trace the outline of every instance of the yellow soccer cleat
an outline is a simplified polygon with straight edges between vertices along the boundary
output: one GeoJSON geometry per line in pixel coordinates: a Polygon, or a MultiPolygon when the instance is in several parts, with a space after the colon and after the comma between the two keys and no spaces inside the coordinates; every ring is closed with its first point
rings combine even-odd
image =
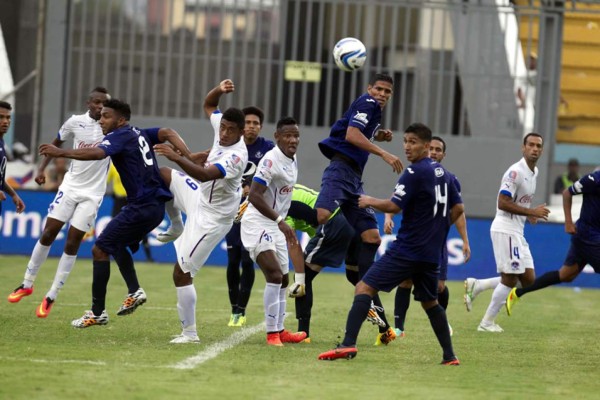
{"type": "Polygon", "coordinates": [[[521,299],[517,296],[516,292],[516,288],[513,288],[507,297],[505,305],[508,316],[511,316],[512,312],[512,309],[517,302],[521,299]]]}

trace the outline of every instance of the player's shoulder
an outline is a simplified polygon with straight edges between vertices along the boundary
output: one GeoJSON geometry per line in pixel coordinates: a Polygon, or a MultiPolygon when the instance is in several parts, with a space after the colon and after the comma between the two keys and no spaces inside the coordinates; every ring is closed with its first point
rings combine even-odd
{"type": "Polygon", "coordinates": [[[363,107],[371,108],[375,109],[378,105],[377,101],[374,97],[367,93],[364,93],[355,99],[353,105],[355,108],[360,107],[365,108],[363,107]]]}

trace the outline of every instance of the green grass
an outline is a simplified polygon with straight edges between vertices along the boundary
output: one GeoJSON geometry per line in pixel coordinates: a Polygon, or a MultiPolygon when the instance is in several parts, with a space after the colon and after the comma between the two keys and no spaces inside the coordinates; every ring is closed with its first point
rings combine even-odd
{"type": "MultiPolygon", "coordinates": [[[[518,305],[514,317],[508,318],[503,312],[497,321],[506,331],[501,334],[478,333],[476,327],[487,306],[491,292],[484,293],[477,300],[471,313],[466,312],[462,303],[462,282],[450,282],[449,319],[454,329],[454,347],[462,363],[460,367],[440,367],[441,352],[424,311],[413,301],[408,313],[406,337],[382,348],[372,346],[377,330],[370,324],[364,324],[358,344],[360,354],[352,361],[323,362],[316,359],[320,352],[330,349],[343,333],[346,316],[352,300],[352,289],[342,274],[323,274],[315,281],[315,306],[313,312],[312,343],[273,348],[266,347],[262,330],[237,346],[189,370],[168,368],[227,338],[240,329],[227,327],[229,309],[224,268],[203,268],[197,276],[199,345],[169,345],[170,336],[180,332],[170,265],[138,263],[138,274],[150,300],[131,316],[117,317],[115,313],[127,290],[114,263],[106,302],[111,321],[107,326],[78,330],[70,326],[70,320],[78,317],[89,307],[91,290],[91,260],[80,259],[47,320],[35,318],[35,309],[50,286],[58,260],[50,259],[41,269],[34,294],[16,305],[0,300],[0,399],[171,399],[175,398],[228,399],[381,399],[390,398],[442,399],[597,398],[597,366],[600,354],[595,337],[598,330],[600,292],[593,290],[574,291],[566,288],[551,288],[528,296],[518,305]]],[[[0,256],[0,294],[5,297],[21,282],[27,257],[0,256]]],[[[262,322],[262,292],[265,278],[257,271],[255,287],[248,309],[248,327],[262,322]]],[[[292,302],[288,303],[287,327],[296,328],[292,302]]],[[[392,310],[393,296],[384,294],[382,298],[387,308],[392,310]]]]}

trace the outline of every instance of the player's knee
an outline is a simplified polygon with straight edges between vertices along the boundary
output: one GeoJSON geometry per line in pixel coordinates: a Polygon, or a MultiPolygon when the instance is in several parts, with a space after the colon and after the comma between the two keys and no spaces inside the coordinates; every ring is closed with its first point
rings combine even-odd
{"type": "Polygon", "coordinates": [[[577,265],[573,266],[563,266],[559,271],[559,277],[561,282],[566,282],[564,283],[572,282],[579,274],[579,269],[577,265]]]}
{"type": "Polygon", "coordinates": [[[108,261],[109,259],[109,254],[108,254],[98,247],[99,246],[94,245],[92,249],[93,260],[98,261],[108,261]]]}
{"type": "Polygon", "coordinates": [[[359,281],[356,286],[355,291],[355,295],[359,295],[366,294],[372,297],[376,294],[377,294],[377,291],[362,281],[359,281]]]}
{"type": "Polygon", "coordinates": [[[193,283],[193,280],[190,273],[189,272],[185,272],[183,271],[178,263],[176,263],[174,267],[173,274],[173,281],[176,287],[180,287],[189,285],[193,283]]]}
{"type": "Polygon", "coordinates": [[[407,289],[411,289],[413,285],[413,283],[411,279],[407,279],[407,280],[402,281],[399,286],[400,288],[407,289]]]}
{"type": "Polygon", "coordinates": [[[378,230],[376,229],[371,229],[364,231],[361,235],[361,239],[363,243],[379,245],[381,244],[381,237],[378,230]]]}

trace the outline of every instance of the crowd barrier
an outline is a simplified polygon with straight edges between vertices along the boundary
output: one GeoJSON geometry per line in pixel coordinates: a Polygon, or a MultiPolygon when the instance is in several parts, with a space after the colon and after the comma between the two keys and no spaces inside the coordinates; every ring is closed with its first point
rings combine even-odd
{"type": "MultiPolygon", "coordinates": [[[[3,205],[3,210],[0,220],[0,254],[29,255],[42,232],[49,204],[54,200],[54,193],[31,191],[18,191],[26,205],[26,211],[17,215],[9,198],[3,205]]],[[[468,218],[468,229],[472,254],[471,260],[465,265],[462,261],[462,249],[463,243],[454,226],[450,232],[447,243],[449,257],[448,280],[462,280],[469,276],[480,278],[496,276],[496,269],[489,232],[491,220],[487,219],[468,218]]],[[[562,265],[569,246],[570,238],[565,232],[562,224],[550,223],[540,223],[536,225],[526,225],[525,235],[530,246],[538,276],[547,271],[557,269],[562,265]]],[[[95,229],[83,240],[78,257],[91,258],[91,250],[94,240],[111,219],[112,198],[107,195],[100,208],[95,229]]],[[[158,228],[149,235],[149,242],[154,260],[163,263],[173,263],[175,259],[175,252],[172,244],[164,244],[156,241],[156,233],[168,227],[168,221],[164,220],[158,228]]],[[[600,275],[594,274],[592,268],[587,266],[583,273],[570,285],[582,287],[600,287],[600,275]]],[[[226,246],[224,241],[211,253],[206,265],[226,266],[227,262],[226,246]]],[[[50,251],[50,256],[59,257],[62,253],[65,241],[66,228],[62,229],[50,251]]],[[[394,239],[393,235],[384,235],[379,256],[394,239]]],[[[145,261],[144,251],[140,250],[134,255],[134,260],[145,261]]],[[[379,224],[383,227],[383,214],[378,214],[379,224]]],[[[395,218],[396,227],[400,226],[400,215],[395,218]]],[[[342,269],[327,268],[331,271],[342,271],[342,269]]],[[[302,242],[306,244],[307,237],[303,235],[302,242]]]]}

